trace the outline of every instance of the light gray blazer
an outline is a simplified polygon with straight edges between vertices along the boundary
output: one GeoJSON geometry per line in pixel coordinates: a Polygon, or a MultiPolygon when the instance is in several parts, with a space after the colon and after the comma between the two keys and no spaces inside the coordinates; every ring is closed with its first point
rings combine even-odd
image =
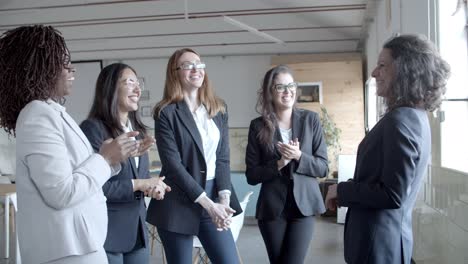
{"type": "Polygon", "coordinates": [[[111,177],[111,168],[100,154],[95,154],[88,140],[74,120],[65,112],[65,108],[51,100],[45,101],[32,101],[23,108],[18,118],[16,128],[16,149],[17,174],[16,179],[18,203],[18,232],[21,255],[24,263],[42,263],[73,255],[83,255],[102,249],[107,234],[107,218],[106,199],[100,187],[111,177]]]}

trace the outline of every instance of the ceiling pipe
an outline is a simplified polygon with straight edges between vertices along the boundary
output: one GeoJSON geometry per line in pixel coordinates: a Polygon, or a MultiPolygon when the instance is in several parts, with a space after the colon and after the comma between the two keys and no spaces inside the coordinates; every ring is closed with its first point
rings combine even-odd
{"type": "Polygon", "coordinates": [[[227,16],[223,16],[223,20],[228,23],[239,28],[246,30],[256,35],[273,42],[284,45],[286,43],[285,42],[273,36],[266,33],[260,31],[253,27],[234,19],[227,16]]]}

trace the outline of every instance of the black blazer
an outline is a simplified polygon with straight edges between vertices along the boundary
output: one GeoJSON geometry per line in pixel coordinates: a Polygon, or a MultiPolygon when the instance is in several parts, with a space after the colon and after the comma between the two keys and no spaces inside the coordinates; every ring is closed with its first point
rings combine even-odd
{"type": "MultiPolygon", "coordinates": [[[[162,201],[152,199],[148,208],[147,221],[160,228],[173,232],[192,235],[198,234],[202,207],[194,201],[204,192],[206,177],[206,164],[203,152],[202,140],[192,115],[185,101],[181,101],[166,106],[155,120],[155,134],[157,146],[162,165],[161,175],[166,176],[165,182],[172,188],[171,192],[167,193],[162,201]]],[[[241,208],[231,183],[230,174],[228,121],[228,114],[218,113],[213,119],[220,132],[220,140],[216,153],[216,191],[225,190],[231,190],[231,207],[236,211],[236,215],[242,212],[241,208]]]]}
{"type": "Polygon", "coordinates": [[[325,209],[322,197],[316,177],[326,177],[328,170],[327,150],[323,133],[318,114],[307,110],[299,109],[294,109],[292,115],[292,139],[298,138],[302,155],[299,161],[291,161],[291,166],[286,167],[278,172],[277,161],[282,157],[276,147],[276,143],[281,140],[281,135],[277,126],[273,142],[275,146],[273,152],[268,151],[267,147],[259,142],[258,135],[260,129],[264,126],[262,116],[251,121],[248,138],[248,143],[246,151],[246,164],[247,168],[246,173],[248,183],[252,185],[262,184],[257,204],[256,218],[262,220],[270,220],[274,219],[280,215],[285,205],[286,201],[289,180],[292,175],[294,183],[294,187],[293,191],[295,200],[299,209],[303,215],[307,216],[324,213],[325,209]],[[288,167],[290,171],[285,171],[288,167]]]}
{"type": "Polygon", "coordinates": [[[412,233],[412,211],[423,177],[426,173],[430,155],[431,141],[429,122],[425,111],[407,107],[400,107],[386,114],[375,126],[361,142],[358,149],[355,172],[353,181],[339,183],[337,191],[339,205],[348,207],[346,218],[344,236],[344,253],[346,262],[354,264],[398,264],[403,263],[407,264],[411,262],[413,240],[412,233]]]}
{"type": "MultiPolygon", "coordinates": [[[[139,157],[139,165],[137,169],[134,158],[128,158],[126,162],[121,163],[122,168],[119,174],[110,178],[103,186],[103,192],[107,199],[108,221],[108,227],[106,240],[104,246],[105,250],[111,252],[127,252],[132,250],[135,245],[138,231],[143,233],[145,246],[147,245],[147,235],[143,228],[145,228],[146,208],[144,201],[144,195],[140,192],[133,192],[133,187],[131,179],[144,179],[149,178],[149,162],[148,153],[139,157]]],[[[103,141],[112,137],[108,130],[100,120],[92,119],[87,119],[81,123],[80,127],[89,140],[94,150],[98,153],[103,141]]]]}

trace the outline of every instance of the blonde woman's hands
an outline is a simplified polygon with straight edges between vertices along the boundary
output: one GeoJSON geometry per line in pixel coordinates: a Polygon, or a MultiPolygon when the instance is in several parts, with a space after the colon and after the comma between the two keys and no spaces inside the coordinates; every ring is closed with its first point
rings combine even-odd
{"type": "Polygon", "coordinates": [[[113,166],[118,164],[128,158],[131,154],[139,149],[139,142],[134,139],[139,133],[138,131],[132,131],[123,134],[119,136],[114,139],[111,138],[104,141],[100,148],[99,152],[104,158],[108,163],[109,165],[113,166]]]}
{"type": "Polygon", "coordinates": [[[225,205],[220,203],[216,203],[214,202],[206,196],[205,196],[201,198],[199,202],[202,207],[207,211],[211,218],[213,222],[216,226],[218,231],[226,230],[230,228],[229,227],[231,221],[230,219],[235,212],[236,211],[229,207],[229,205],[225,205]]]}
{"type": "MultiPolygon", "coordinates": [[[[225,206],[230,207],[230,194],[228,193],[224,193],[220,195],[219,196],[219,203],[225,206]]],[[[226,230],[230,228],[230,225],[232,222],[233,213],[230,213],[228,216],[224,221],[221,228],[218,228],[218,231],[226,230]]]]}

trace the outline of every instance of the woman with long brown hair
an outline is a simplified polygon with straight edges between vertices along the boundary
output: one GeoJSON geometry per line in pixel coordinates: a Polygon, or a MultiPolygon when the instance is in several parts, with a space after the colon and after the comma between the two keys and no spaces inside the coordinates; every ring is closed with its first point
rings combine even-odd
{"type": "Polygon", "coordinates": [[[194,234],[198,236],[212,263],[238,263],[235,245],[229,227],[232,215],[241,213],[241,208],[231,184],[230,175],[228,125],[227,109],[223,101],[215,95],[206,72],[206,66],[194,50],[186,48],[175,51],[168,61],[163,99],[156,105],[154,112],[156,141],[162,164],[161,175],[165,175],[167,184],[173,189],[167,193],[164,200],[152,200],[148,209],[147,221],[156,226],[166,253],[169,264],[191,263],[194,234]]]}
{"type": "Polygon", "coordinates": [[[248,183],[252,185],[262,184],[257,204],[256,218],[268,253],[270,263],[284,263],[299,264],[304,262],[313,232],[313,216],[323,213],[325,209],[319,187],[317,178],[325,177],[328,171],[327,150],[319,117],[317,113],[295,107],[297,85],[294,81],[292,71],[285,65],[279,65],[269,70],[264,76],[261,88],[258,93],[257,110],[261,116],[251,121],[246,152],[246,174],[248,183]]]}

